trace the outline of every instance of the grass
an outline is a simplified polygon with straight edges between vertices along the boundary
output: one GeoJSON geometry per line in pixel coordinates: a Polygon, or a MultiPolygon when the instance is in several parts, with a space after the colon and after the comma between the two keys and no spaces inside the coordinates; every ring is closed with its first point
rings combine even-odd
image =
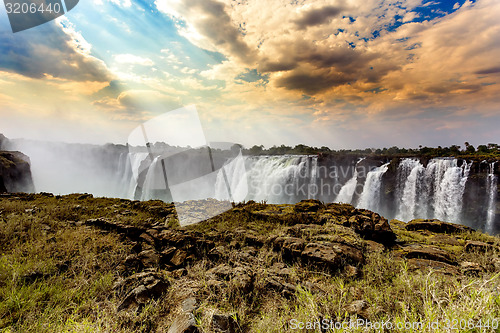
{"type": "MultiPolygon", "coordinates": [[[[74,195],[58,197],[39,194],[0,198],[0,332],[167,332],[180,302],[188,296],[196,296],[199,304],[194,316],[202,332],[212,332],[211,318],[214,313],[225,313],[234,316],[242,332],[312,332],[321,330],[293,329],[295,324],[321,322],[346,323],[360,319],[360,315],[348,310],[351,302],[363,300],[367,303],[362,316],[374,323],[390,323],[395,327],[403,325],[397,332],[454,332],[444,327],[467,323],[476,327],[454,330],[458,332],[499,332],[490,325],[500,319],[500,274],[492,268],[491,261],[499,255],[500,239],[477,232],[455,235],[459,245],[439,244],[429,241],[430,233],[404,230],[404,225],[394,224],[393,229],[404,242],[436,246],[453,253],[458,261],[473,261],[486,268],[480,275],[446,275],[430,270],[410,270],[407,261],[397,255],[397,251],[365,252],[365,264],[360,266],[358,278],[341,271],[333,274],[319,267],[310,267],[299,261],[288,262],[268,246],[254,249],[256,254],[245,258],[246,238],[251,234],[265,242],[270,235],[286,235],[290,223],[279,217],[268,217],[237,208],[205,222],[181,229],[193,230],[202,234],[223,236],[215,245],[225,247],[225,256],[217,260],[203,257],[186,267],[188,275],[169,278],[171,286],[162,298],[148,302],[141,312],[115,311],[120,301],[113,291],[113,285],[120,275],[117,267],[130,252],[133,245],[130,241],[112,232],[107,232],[78,223],[93,218],[101,218],[142,227],[162,222],[172,228],[178,228],[171,205],[156,201],[142,202],[74,195]],[[243,291],[234,278],[216,280],[206,272],[219,264],[243,265],[249,260],[253,276],[252,289],[243,291]],[[268,287],[267,280],[276,264],[283,264],[288,270],[283,280],[297,288],[291,296],[268,287]],[[490,242],[497,249],[484,253],[465,253],[463,247],[467,240],[490,242]],[[403,328],[410,323],[423,323],[423,327],[403,328]],[[490,324],[489,328],[476,326],[480,322],[490,324]],[[440,324],[438,329],[427,326],[434,323],[440,324]]],[[[299,236],[312,241],[343,241],[364,248],[365,241],[350,230],[329,222],[315,229],[301,230],[299,236]]],[[[378,332],[383,330],[351,327],[324,331],[331,332],[378,332]]],[[[303,215],[295,214],[293,224],[302,222],[303,215]]],[[[257,204],[260,210],[266,209],[266,204],[257,204]]]]}

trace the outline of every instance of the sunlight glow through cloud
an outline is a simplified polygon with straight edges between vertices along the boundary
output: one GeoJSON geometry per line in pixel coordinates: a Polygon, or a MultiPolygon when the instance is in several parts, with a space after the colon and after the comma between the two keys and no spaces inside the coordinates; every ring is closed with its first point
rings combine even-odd
{"type": "Polygon", "coordinates": [[[136,127],[138,122],[184,105],[195,104],[206,126],[207,138],[241,143],[245,145],[304,144],[342,148],[396,145],[448,145],[468,141],[474,144],[493,142],[499,137],[500,101],[498,60],[500,56],[499,24],[500,2],[493,0],[446,2],[441,3],[415,0],[381,2],[373,0],[295,2],[258,0],[238,3],[228,0],[158,0],[154,2],[105,0],[96,5],[82,2],[78,8],[56,22],[13,36],[2,19],[0,26],[0,72],[17,74],[0,79],[2,113],[11,112],[0,131],[12,136],[34,135],[27,133],[29,126],[18,126],[34,112],[44,119],[58,121],[51,98],[61,91],[60,99],[65,101],[68,123],[83,141],[125,141],[126,130],[136,127]],[[85,117],[100,123],[107,131],[85,139],[85,130],[76,121],[85,117]],[[27,96],[49,84],[54,90],[43,98],[26,100],[27,96]],[[51,35],[50,39],[39,38],[42,31],[51,35]]]}

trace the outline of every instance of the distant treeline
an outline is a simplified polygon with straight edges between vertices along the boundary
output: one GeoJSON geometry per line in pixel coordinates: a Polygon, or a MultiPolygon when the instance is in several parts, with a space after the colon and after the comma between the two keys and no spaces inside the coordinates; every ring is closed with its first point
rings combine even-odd
{"type": "Polygon", "coordinates": [[[455,157],[459,156],[468,157],[500,158],[500,145],[492,143],[475,147],[466,141],[463,148],[458,145],[453,145],[449,147],[444,147],[438,146],[437,148],[431,147],[421,146],[417,149],[407,148],[400,148],[396,146],[388,148],[371,148],[351,150],[341,149],[343,150],[333,150],[325,146],[319,147],[311,147],[306,145],[300,144],[293,147],[284,145],[271,147],[266,149],[263,145],[255,145],[252,147],[243,149],[244,154],[253,155],[282,155],[286,154],[335,155],[339,154],[366,155],[395,156],[405,156],[450,157],[455,157]]]}

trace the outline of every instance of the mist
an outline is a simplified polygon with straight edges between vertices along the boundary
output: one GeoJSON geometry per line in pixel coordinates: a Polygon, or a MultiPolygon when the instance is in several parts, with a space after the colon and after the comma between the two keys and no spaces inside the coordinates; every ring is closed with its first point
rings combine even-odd
{"type": "Polygon", "coordinates": [[[36,192],[47,192],[57,194],[90,193],[96,196],[115,197],[120,197],[117,179],[118,160],[121,153],[126,151],[126,147],[119,145],[107,145],[101,146],[86,144],[72,144],[56,142],[48,142],[20,139],[8,140],[6,149],[21,151],[30,158],[32,176],[36,192]]]}

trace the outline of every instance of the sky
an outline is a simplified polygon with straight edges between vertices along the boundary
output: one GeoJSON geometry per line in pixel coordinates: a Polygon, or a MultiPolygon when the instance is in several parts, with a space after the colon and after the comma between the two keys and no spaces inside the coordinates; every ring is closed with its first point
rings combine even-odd
{"type": "Polygon", "coordinates": [[[466,140],[474,145],[500,141],[500,0],[459,1],[395,0],[380,1],[370,0],[154,0],[82,0],[73,10],[53,21],[28,30],[12,33],[5,8],[0,5],[0,132],[8,137],[84,143],[125,143],[130,133],[140,124],[166,112],[190,105],[196,106],[207,141],[238,142],[247,147],[303,144],[341,149],[396,146],[403,147],[463,145],[466,140]]]}

